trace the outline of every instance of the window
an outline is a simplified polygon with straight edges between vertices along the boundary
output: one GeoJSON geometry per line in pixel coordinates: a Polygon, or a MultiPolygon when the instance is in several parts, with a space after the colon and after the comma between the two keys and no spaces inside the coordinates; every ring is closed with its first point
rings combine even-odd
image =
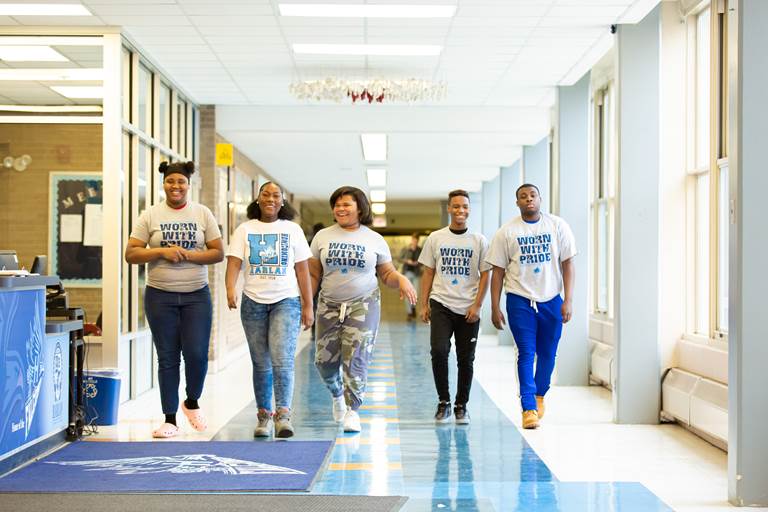
{"type": "Polygon", "coordinates": [[[121,55],[122,63],[122,85],[121,89],[122,111],[123,120],[130,121],[131,117],[131,53],[123,46],[121,55]]]}
{"type": "Polygon", "coordinates": [[[724,60],[723,29],[724,17],[718,12],[715,19],[709,5],[688,17],[689,40],[689,89],[692,100],[689,104],[688,171],[690,178],[689,209],[692,219],[692,233],[689,260],[693,265],[689,288],[689,332],[710,339],[727,333],[728,301],[728,236],[729,210],[728,177],[724,122],[726,101],[723,95],[723,64],[724,60]]]}
{"type": "Polygon", "coordinates": [[[162,83],[160,84],[158,97],[159,111],[159,132],[157,137],[164,146],[170,146],[170,132],[171,116],[170,103],[171,95],[170,88],[162,83]]]}
{"type": "Polygon", "coordinates": [[[729,261],[728,257],[729,251],[729,238],[730,206],[727,158],[719,164],[718,215],[718,258],[717,309],[718,313],[717,324],[717,332],[722,333],[728,333],[728,297],[729,261]]]}
{"type": "Polygon", "coordinates": [[[138,80],[138,128],[148,135],[152,135],[152,74],[144,65],[139,65],[138,80]]]}
{"type": "Polygon", "coordinates": [[[613,314],[613,250],[614,246],[613,233],[615,218],[615,174],[616,170],[615,125],[615,100],[613,84],[609,84],[596,92],[594,99],[594,171],[592,208],[594,241],[595,241],[593,264],[594,279],[593,300],[593,312],[611,318],[613,314]]]}
{"type": "MultiPolygon", "coordinates": [[[[137,188],[138,216],[149,206],[148,197],[148,182],[150,178],[151,156],[151,149],[143,142],[139,142],[137,173],[137,188]]],[[[146,264],[142,264],[138,266],[138,288],[139,292],[138,297],[137,311],[138,319],[138,328],[142,329],[147,327],[144,309],[143,292],[146,282],[146,264]]]]}

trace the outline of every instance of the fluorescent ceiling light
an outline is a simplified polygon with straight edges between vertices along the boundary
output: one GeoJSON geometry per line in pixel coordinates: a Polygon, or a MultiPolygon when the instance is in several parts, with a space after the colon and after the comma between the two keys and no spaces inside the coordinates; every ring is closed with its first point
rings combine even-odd
{"type": "Polygon", "coordinates": [[[372,202],[385,202],[386,200],[386,191],[382,189],[376,189],[370,191],[370,197],[372,202]]]}
{"type": "Polygon", "coordinates": [[[372,222],[373,227],[378,228],[383,228],[387,227],[386,216],[382,215],[376,215],[374,216],[373,217],[373,224],[372,222]]]}
{"type": "Polygon", "coordinates": [[[445,18],[454,17],[456,10],[456,5],[361,5],[339,4],[278,4],[281,16],[328,17],[349,17],[388,18],[445,18]]]}
{"type": "Polygon", "coordinates": [[[365,44],[293,44],[293,50],[295,54],[321,55],[345,55],[368,56],[439,56],[442,50],[442,46],[438,45],[417,45],[397,44],[387,45],[365,44]]]}
{"type": "Polygon", "coordinates": [[[74,99],[96,99],[103,98],[103,88],[100,86],[50,86],[51,89],[60,94],[66,97],[74,99]]]}
{"type": "Polygon", "coordinates": [[[0,45],[37,45],[60,46],[103,46],[102,36],[0,36],[0,45]]]}
{"type": "Polygon", "coordinates": [[[386,213],[386,204],[384,203],[372,203],[371,206],[371,210],[373,214],[378,215],[382,215],[386,213]]]}
{"type": "Polygon", "coordinates": [[[10,46],[0,45],[0,60],[11,62],[25,62],[29,61],[52,62],[66,62],[70,60],[49,46],[10,46]]]}
{"type": "Polygon", "coordinates": [[[386,187],[386,169],[382,168],[368,168],[367,171],[367,175],[368,183],[370,188],[381,187],[386,187]]]}
{"type": "Polygon", "coordinates": [[[363,151],[363,156],[366,161],[385,161],[387,157],[387,134],[372,134],[361,134],[361,140],[363,151]]]}
{"type": "Polygon", "coordinates": [[[92,16],[91,12],[86,9],[82,4],[32,4],[19,3],[17,4],[0,4],[0,15],[13,16],[92,16]]]}
{"type": "Polygon", "coordinates": [[[59,69],[52,68],[46,69],[15,68],[11,69],[0,69],[0,81],[67,81],[71,80],[80,81],[103,81],[103,70],[99,68],[89,68],[59,69]]]}
{"type": "Polygon", "coordinates": [[[78,112],[79,113],[101,113],[103,110],[101,106],[95,105],[71,105],[49,106],[27,105],[0,105],[0,111],[7,112],[23,112],[46,113],[78,112]]]}

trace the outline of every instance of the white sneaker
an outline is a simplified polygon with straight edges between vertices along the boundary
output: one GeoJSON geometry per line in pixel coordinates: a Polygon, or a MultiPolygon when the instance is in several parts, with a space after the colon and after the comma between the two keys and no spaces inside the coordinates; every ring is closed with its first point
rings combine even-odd
{"type": "Polygon", "coordinates": [[[361,430],[360,418],[357,412],[350,409],[345,413],[343,426],[344,432],[360,432],[361,430]]]}
{"type": "Polygon", "coordinates": [[[347,410],[347,406],[343,395],[338,397],[333,397],[333,409],[332,409],[334,421],[338,423],[343,421],[347,410]]]}

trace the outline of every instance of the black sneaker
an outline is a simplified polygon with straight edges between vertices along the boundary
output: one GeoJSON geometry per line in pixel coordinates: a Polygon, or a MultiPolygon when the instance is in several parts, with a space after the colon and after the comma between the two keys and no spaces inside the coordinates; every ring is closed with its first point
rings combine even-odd
{"type": "Polygon", "coordinates": [[[454,412],[455,420],[456,424],[470,424],[470,416],[466,408],[466,405],[456,405],[454,408],[454,412]]]}
{"type": "Polygon", "coordinates": [[[450,402],[444,402],[440,401],[438,405],[434,418],[437,423],[445,423],[450,421],[451,413],[451,409],[450,402]]]}

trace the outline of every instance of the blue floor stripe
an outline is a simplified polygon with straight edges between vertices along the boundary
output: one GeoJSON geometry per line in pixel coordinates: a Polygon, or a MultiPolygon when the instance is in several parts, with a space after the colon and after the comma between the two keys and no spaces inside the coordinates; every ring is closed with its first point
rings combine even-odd
{"type": "MultiPolygon", "coordinates": [[[[329,467],[337,468],[339,464],[362,465],[356,470],[327,469],[311,492],[320,494],[405,495],[410,498],[403,510],[411,512],[424,510],[499,511],[667,511],[671,510],[639,483],[604,483],[560,482],[525,441],[521,434],[476,382],[473,387],[468,408],[473,422],[468,426],[436,425],[432,418],[437,402],[430,363],[428,326],[384,321],[374,353],[374,365],[393,366],[394,378],[374,377],[368,380],[372,389],[396,394],[383,401],[366,400],[365,405],[398,405],[396,409],[360,410],[363,430],[362,434],[344,434],[332,420],[330,397],[313,364],[314,350],[309,346],[298,355],[294,407],[295,439],[325,439],[344,438],[344,444],[336,444],[330,456],[329,467]],[[400,444],[376,443],[376,439],[399,438],[400,444]],[[360,444],[350,443],[356,437],[360,439],[360,444]],[[395,384],[381,387],[378,382],[395,384]]],[[[253,403],[229,422],[216,436],[216,440],[251,439],[256,412],[253,403]]],[[[452,356],[451,390],[455,391],[455,360],[452,356]]]]}

